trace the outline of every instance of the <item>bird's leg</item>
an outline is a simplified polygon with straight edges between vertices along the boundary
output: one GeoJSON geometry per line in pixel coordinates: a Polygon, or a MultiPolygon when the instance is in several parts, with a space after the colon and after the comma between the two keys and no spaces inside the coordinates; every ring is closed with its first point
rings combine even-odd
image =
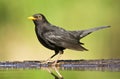
{"type": "Polygon", "coordinates": [[[59,60],[63,53],[63,51],[59,51],[57,60],[56,59],[53,65],[56,65],[57,62],[59,60]]]}
{"type": "Polygon", "coordinates": [[[63,53],[63,51],[58,51],[60,52],[55,51],[55,54],[54,54],[44,62],[42,63],[48,63],[52,58],[58,54],[59,54],[57,60],[55,60],[53,65],[56,65],[57,62],[63,53]]]}
{"type": "Polygon", "coordinates": [[[58,54],[59,53],[56,53],[54,54],[45,61],[45,62],[49,62],[52,58],[58,54]]]}
{"type": "Polygon", "coordinates": [[[54,54],[46,60],[41,63],[43,64],[47,64],[52,58],[58,54],[59,53],[56,53],[54,54]]]}

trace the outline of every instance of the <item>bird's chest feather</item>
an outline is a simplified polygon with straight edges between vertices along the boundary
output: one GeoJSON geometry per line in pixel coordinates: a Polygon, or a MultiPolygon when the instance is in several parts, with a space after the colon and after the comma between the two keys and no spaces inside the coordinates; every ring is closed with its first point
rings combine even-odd
{"type": "Polygon", "coordinates": [[[42,30],[39,28],[35,28],[35,31],[38,39],[42,45],[50,49],[54,50],[55,48],[56,47],[49,42],[49,41],[45,39],[44,34],[44,33],[48,31],[49,30],[42,29],[42,30]]]}
{"type": "Polygon", "coordinates": [[[35,31],[38,39],[42,44],[45,43],[45,37],[44,39],[43,35],[45,31],[44,32],[41,28],[37,28],[36,26],[35,31]]]}

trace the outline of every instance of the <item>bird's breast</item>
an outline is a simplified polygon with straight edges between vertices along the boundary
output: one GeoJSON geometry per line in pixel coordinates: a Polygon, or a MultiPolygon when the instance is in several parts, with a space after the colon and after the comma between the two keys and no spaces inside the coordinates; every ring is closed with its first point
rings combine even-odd
{"type": "Polygon", "coordinates": [[[47,41],[43,35],[45,33],[40,31],[41,30],[35,29],[36,34],[39,41],[42,45],[49,49],[54,50],[55,50],[55,46],[51,44],[48,40],[47,41]]]}

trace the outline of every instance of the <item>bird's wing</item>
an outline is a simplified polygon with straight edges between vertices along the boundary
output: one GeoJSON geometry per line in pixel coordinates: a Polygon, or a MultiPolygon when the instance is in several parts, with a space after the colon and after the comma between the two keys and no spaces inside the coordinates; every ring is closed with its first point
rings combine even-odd
{"type": "Polygon", "coordinates": [[[75,39],[74,36],[70,35],[69,32],[65,31],[64,32],[58,31],[52,31],[44,33],[44,38],[53,44],[57,46],[66,48],[71,49],[83,51],[84,50],[88,50],[86,49],[80,45],[79,40],[75,39]]]}

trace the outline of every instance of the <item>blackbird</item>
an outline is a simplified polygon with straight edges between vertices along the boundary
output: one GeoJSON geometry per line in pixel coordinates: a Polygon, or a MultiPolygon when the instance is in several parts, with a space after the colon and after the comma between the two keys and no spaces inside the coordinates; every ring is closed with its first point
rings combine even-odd
{"type": "Polygon", "coordinates": [[[35,25],[35,30],[37,37],[41,44],[47,48],[55,51],[55,54],[53,55],[49,58],[46,60],[48,61],[52,58],[58,54],[59,54],[58,58],[55,62],[56,64],[58,60],[63,53],[63,50],[67,48],[68,49],[70,49],[80,51],[88,51],[88,48],[87,50],[84,46],[83,48],[84,43],[80,42],[80,38],[81,39],[91,33],[98,30],[110,27],[111,26],[102,26],[94,28],[84,30],[70,31],[64,29],[51,24],[52,23],[49,23],[45,16],[43,14],[39,13],[38,14],[34,14],[33,16],[27,18],[32,20],[33,20],[33,21],[35,25]]]}

